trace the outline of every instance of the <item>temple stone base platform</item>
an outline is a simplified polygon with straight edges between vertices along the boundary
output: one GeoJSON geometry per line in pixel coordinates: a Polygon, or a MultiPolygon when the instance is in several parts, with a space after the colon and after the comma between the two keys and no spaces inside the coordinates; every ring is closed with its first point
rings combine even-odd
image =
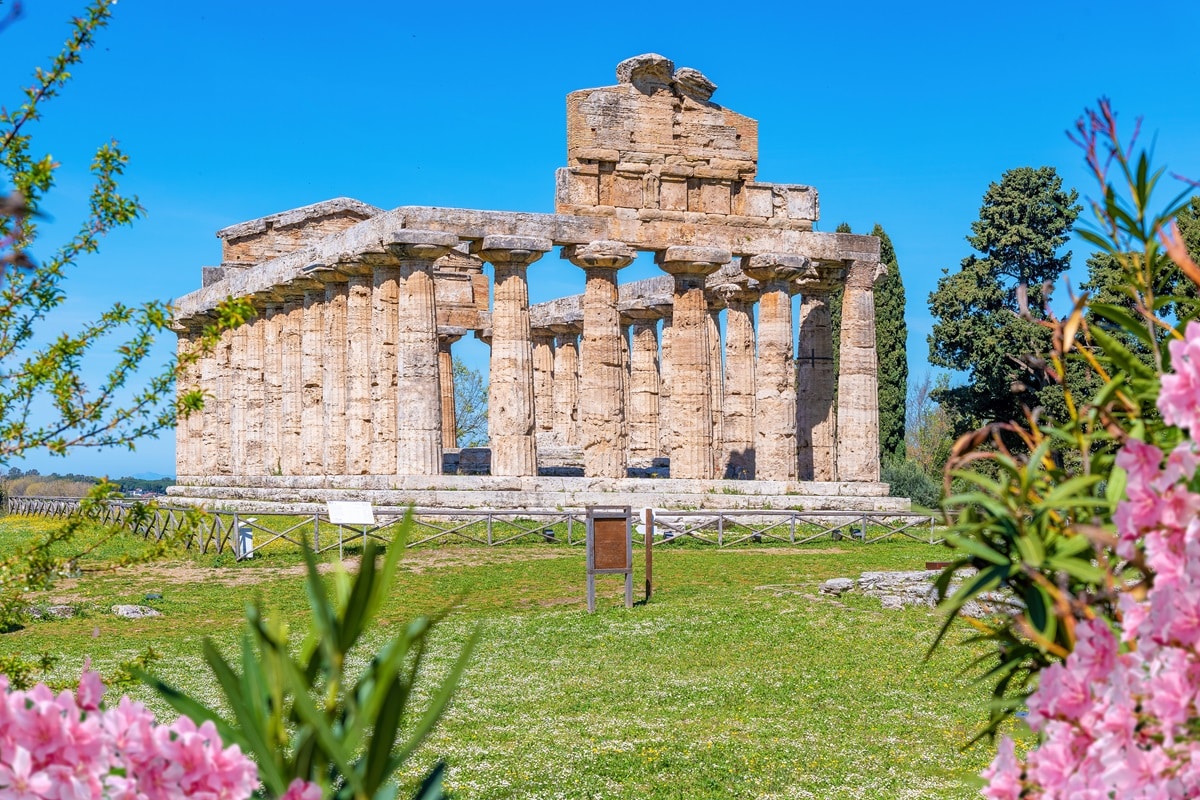
{"type": "Polygon", "coordinates": [[[721,509],[777,509],[906,512],[912,507],[909,499],[888,496],[888,484],[872,482],[735,481],[679,479],[612,479],[566,477],[420,476],[239,476],[180,477],[177,485],[168,489],[172,504],[202,505],[211,510],[257,512],[318,512],[328,500],[365,500],[379,506],[462,509],[482,508],[544,510],[579,509],[592,505],[626,505],[667,510],[721,509]]]}

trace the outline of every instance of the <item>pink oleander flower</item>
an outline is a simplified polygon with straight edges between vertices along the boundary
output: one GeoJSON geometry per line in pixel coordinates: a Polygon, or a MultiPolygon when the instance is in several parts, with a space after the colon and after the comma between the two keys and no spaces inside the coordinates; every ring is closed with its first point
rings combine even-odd
{"type": "Polygon", "coordinates": [[[1186,326],[1183,339],[1170,342],[1168,347],[1172,361],[1172,374],[1163,375],[1158,407],[1166,423],[1184,428],[1194,435],[1200,432],[1200,405],[1196,402],[1200,392],[1200,323],[1191,320],[1186,326]]]}
{"type": "Polygon", "coordinates": [[[211,721],[198,727],[184,716],[168,726],[160,725],[145,707],[123,696],[114,709],[100,707],[104,689],[98,675],[85,667],[77,693],[65,691],[56,696],[41,684],[28,691],[12,691],[6,677],[0,676],[0,798],[26,800],[87,800],[106,796],[115,800],[246,800],[258,785],[256,766],[236,746],[224,747],[211,721]]]}
{"type": "MultiPolygon", "coordinates": [[[[1115,461],[1128,475],[1126,494],[1113,516],[1118,535],[1117,554],[1129,558],[1140,549],[1155,580],[1143,600],[1119,596],[1120,625],[1115,632],[1099,619],[1079,623],[1075,649],[1065,660],[1042,671],[1038,688],[1028,700],[1030,727],[1041,736],[1039,745],[1022,760],[1015,757],[1011,740],[1004,739],[984,776],[988,783],[982,794],[991,800],[1120,798],[1124,800],[1177,800],[1200,797],[1200,741],[1192,721],[1200,717],[1200,496],[1187,486],[1196,474],[1200,456],[1194,441],[1187,439],[1166,456],[1156,446],[1129,439],[1115,461]],[[1128,652],[1118,652],[1118,643],[1124,643],[1128,652]]],[[[1170,343],[1173,373],[1163,377],[1158,406],[1166,423],[1183,427],[1191,437],[1200,431],[1200,323],[1189,322],[1183,339],[1170,343]]]]}
{"type": "Polygon", "coordinates": [[[322,794],[320,787],[313,783],[304,781],[298,778],[291,782],[281,800],[321,800],[322,794]]]}

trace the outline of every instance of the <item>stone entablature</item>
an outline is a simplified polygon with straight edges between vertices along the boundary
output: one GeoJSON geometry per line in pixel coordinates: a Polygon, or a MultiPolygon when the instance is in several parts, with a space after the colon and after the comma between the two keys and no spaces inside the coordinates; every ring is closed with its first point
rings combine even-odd
{"type": "Polygon", "coordinates": [[[618,479],[669,463],[672,479],[851,480],[874,485],[879,473],[872,286],[881,274],[875,237],[812,231],[818,212],[816,190],[802,185],[757,183],[757,123],[711,102],[715,86],[696,70],[678,69],[661,56],[647,55],[620,64],[617,86],[577,92],[568,97],[568,166],[559,172],[555,214],[406,206],[384,211],[343,197],[222,229],[224,263],[207,271],[203,286],[174,304],[183,347],[219,302],[230,296],[250,297],[260,313],[188,372],[212,395],[203,413],[177,429],[178,476],[195,486],[267,476],[325,476],[335,482],[362,476],[436,476],[446,450],[455,450],[451,347],[470,330],[490,346],[489,407],[492,476],[536,477],[540,451],[559,463],[578,458],[587,479],[618,479]],[[549,260],[587,275],[584,294],[530,306],[527,269],[549,260]],[[619,285],[616,274],[641,252],[651,252],[665,276],[619,285]],[[840,333],[829,329],[828,294],[846,285],[840,333]],[[832,374],[832,336],[842,336],[842,375],[832,374]],[[798,351],[791,319],[796,294],[802,307],[798,351]],[[483,263],[492,264],[491,287],[483,263]]]}

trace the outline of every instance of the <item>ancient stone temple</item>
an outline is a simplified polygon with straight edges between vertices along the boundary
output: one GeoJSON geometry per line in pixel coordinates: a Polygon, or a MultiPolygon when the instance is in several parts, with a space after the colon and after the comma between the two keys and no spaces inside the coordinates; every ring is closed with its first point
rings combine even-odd
{"type": "Polygon", "coordinates": [[[177,499],[247,506],[357,498],[442,507],[480,505],[568,507],[613,502],[661,506],[785,507],[901,510],[908,501],[889,497],[880,479],[873,286],[882,273],[874,237],[813,231],[820,209],[814,187],[757,181],[757,123],[712,101],[716,86],[699,72],[650,53],[618,64],[616,86],[576,91],[567,97],[567,165],[556,172],[555,214],[403,206],[387,211],[342,197],[221,229],[222,264],[203,270],[203,287],[175,302],[180,348],[188,348],[216,304],[228,297],[251,297],[259,315],[225,337],[187,376],[209,394],[205,409],[177,426],[177,499]],[[470,333],[489,344],[489,448],[464,452],[456,449],[452,356],[454,343],[470,333]],[[584,294],[530,306],[529,266],[558,258],[552,269],[583,270],[584,294]],[[648,251],[663,275],[622,284],[619,272],[648,251]],[[843,290],[841,331],[831,329],[830,294],[843,290]],[[833,374],[833,336],[841,336],[840,374],[833,374]]]}

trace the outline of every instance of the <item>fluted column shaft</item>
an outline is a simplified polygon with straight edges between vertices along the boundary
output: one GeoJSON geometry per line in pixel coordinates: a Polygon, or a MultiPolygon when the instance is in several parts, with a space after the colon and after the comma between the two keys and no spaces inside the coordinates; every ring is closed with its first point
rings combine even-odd
{"type": "Polygon", "coordinates": [[[580,356],[581,379],[580,394],[580,442],[583,449],[584,471],[586,477],[624,478],[627,473],[627,443],[624,367],[621,321],[617,306],[618,298],[617,271],[632,263],[636,253],[621,242],[599,241],[587,245],[564,247],[564,256],[586,271],[586,286],[583,301],[583,331],[580,356]]]}
{"type": "Polygon", "coordinates": [[[565,324],[553,326],[556,336],[553,388],[554,398],[554,427],[557,441],[562,445],[573,446],[578,444],[579,363],[578,340],[580,328],[565,324]]]}
{"type": "Polygon", "coordinates": [[[670,354],[670,348],[672,329],[672,317],[669,310],[663,315],[660,337],[660,354],[659,361],[660,383],[659,412],[659,456],[669,458],[671,453],[672,431],[671,417],[673,405],[671,398],[672,392],[672,362],[670,354]]]}
{"type": "Polygon", "coordinates": [[[538,433],[550,433],[554,426],[553,387],[554,353],[554,334],[548,330],[532,330],[534,378],[534,400],[535,428],[538,433]]]}
{"type": "Polygon", "coordinates": [[[832,327],[828,293],[811,291],[803,293],[800,314],[799,350],[797,356],[797,431],[800,480],[837,481],[836,444],[836,418],[834,402],[835,377],[832,354],[832,327]]]}
{"type": "Polygon", "coordinates": [[[769,480],[794,480],[797,476],[795,367],[793,357],[793,334],[791,297],[795,292],[795,280],[802,275],[808,266],[808,260],[802,257],[777,254],[761,254],[748,259],[743,270],[760,283],[758,342],[755,407],[756,419],[755,457],[757,478],[769,480]]]}
{"type": "Polygon", "coordinates": [[[229,444],[230,448],[228,474],[239,475],[246,475],[246,424],[247,380],[246,359],[248,322],[233,329],[230,341],[228,368],[228,400],[229,444]]]}
{"type": "Polygon", "coordinates": [[[399,260],[397,357],[398,361],[397,387],[399,399],[396,422],[396,458],[391,470],[397,474],[420,475],[441,475],[443,466],[442,418],[439,355],[433,263],[458,243],[458,238],[452,234],[412,230],[401,230],[392,235],[386,247],[399,260]]]}
{"type": "Polygon", "coordinates": [[[322,341],[324,332],[324,313],[325,286],[315,283],[307,287],[304,294],[301,377],[302,386],[300,442],[302,463],[302,475],[322,475],[324,470],[323,464],[324,450],[323,444],[324,432],[322,341]]]}
{"type": "Polygon", "coordinates": [[[730,260],[729,252],[714,248],[677,246],[658,254],[658,264],[674,278],[673,312],[670,351],[672,376],[670,420],[672,428],[671,456],[671,478],[711,479],[714,473],[711,386],[712,379],[708,306],[705,291],[705,277],[730,260]]]}
{"type": "Polygon", "coordinates": [[[228,464],[229,441],[228,436],[228,378],[227,373],[230,331],[222,332],[210,353],[201,360],[201,382],[206,394],[202,437],[203,447],[203,474],[207,476],[225,475],[228,464]]]}
{"type": "Polygon", "coordinates": [[[365,274],[351,274],[348,283],[347,312],[347,375],[346,470],[348,474],[370,474],[372,465],[372,360],[372,296],[373,278],[369,272],[365,274]]]}
{"type": "Polygon", "coordinates": [[[395,474],[397,461],[398,382],[397,338],[399,322],[399,310],[398,306],[400,273],[399,266],[393,263],[373,263],[371,342],[371,425],[372,431],[371,474],[382,475],[395,474]]]}
{"type": "Polygon", "coordinates": [[[724,476],[724,447],[723,440],[724,414],[723,407],[724,385],[724,371],[721,345],[720,322],[719,317],[720,309],[709,307],[708,334],[710,369],[710,403],[713,422],[713,438],[712,455],[714,466],[714,477],[720,478],[724,476]]]}
{"type": "Polygon", "coordinates": [[[878,416],[878,382],[873,285],[882,272],[880,263],[855,260],[849,270],[843,295],[837,411],[838,436],[837,449],[838,479],[844,481],[879,481],[880,474],[878,416]]]}
{"type": "Polygon", "coordinates": [[[755,475],[755,449],[756,427],[755,413],[756,375],[755,365],[756,351],[753,304],[757,299],[757,293],[739,289],[726,293],[727,314],[726,321],[723,444],[724,462],[723,477],[733,479],[753,479],[755,475]]]}
{"type": "Polygon", "coordinates": [[[277,299],[266,303],[264,315],[264,359],[263,378],[264,418],[263,432],[264,470],[266,474],[282,474],[280,449],[282,414],[281,406],[282,390],[282,336],[284,324],[287,318],[283,303],[277,299]]]}
{"type": "Polygon", "coordinates": [[[659,452],[659,376],[657,318],[650,314],[636,318],[632,326],[630,363],[629,442],[630,459],[639,465],[650,464],[659,452]]]}
{"type": "MultiPolygon", "coordinates": [[[[177,363],[180,367],[180,375],[176,386],[177,398],[197,387],[200,369],[197,362],[185,363],[194,345],[195,332],[187,327],[180,325],[176,327],[177,341],[177,363]]],[[[200,474],[195,461],[193,430],[191,420],[201,414],[198,410],[185,417],[180,413],[176,420],[176,476],[200,474]]]]}
{"type": "Polygon", "coordinates": [[[489,428],[491,436],[491,474],[501,476],[537,476],[537,448],[534,427],[533,364],[527,276],[527,268],[553,246],[550,240],[513,236],[486,236],[478,254],[494,267],[494,297],[489,385],[489,428]]]}
{"type": "Polygon", "coordinates": [[[256,316],[244,325],[246,329],[244,366],[245,398],[244,475],[259,476],[266,474],[266,465],[264,449],[265,429],[265,330],[268,324],[264,316],[265,308],[260,301],[256,306],[256,316]]]}
{"type": "Polygon", "coordinates": [[[441,399],[442,433],[443,449],[457,449],[457,415],[452,344],[461,338],[461,334],[439,335],[438,363],[441,399]]]}
{"type": "Polygon", "coordinates": [[[303,331],[304,301],[302,292],[285,297],[284,305],[286,317],[282,334],[281,416],[280,443],[282,475],[303,475],[302,447],[301,442],[303,390],[303,331]]]}
{"type": "Polygon", "coordinates": [[[349,289],[346,279],[325,284],[325,305],[323,355],[323,394],[324,416],[323,459],[325,475],[346,475],[347,409],[348,380],[347,369],[347,313],[349,289]]]}

